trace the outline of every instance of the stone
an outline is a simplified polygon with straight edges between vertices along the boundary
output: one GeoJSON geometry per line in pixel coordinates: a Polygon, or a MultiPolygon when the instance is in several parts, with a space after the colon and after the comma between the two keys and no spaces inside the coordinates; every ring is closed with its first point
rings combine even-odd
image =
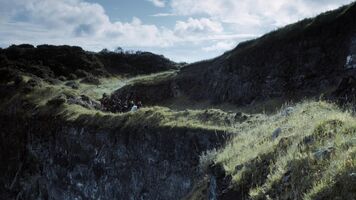
{"type": "Polygon", "coordinates": [[[311,135],[310,136],[306,136],[303,140],[303,144],[308,145],[313,144],[315,141],[314,137],[311,135]]]}
{"type": "Polygon", "coordinates": [[[288,107],[284,109],[281,113],[281,115],[286,117],[287,116],[291,115],[294,111],[294,108],[292,107],[288,107]]]}
{"type": "Polygon", "coordinates": [[[69,97],[67,102],[69,103],[67,104],[76,104],[82,106],[86,108],[93,109],[101,109],[101,105],[98,102],[94,101],[87,96],[83,95],[79,96],[81,97],[69,97]]]}
{"type": "Polygon", "coordinates": [[[238,165],[236,165],[235,168],[235,172],[239,171],[245,166],[242,164],[238,165]]]}
{"type": "Polygon", "coordinates": [[[272,137],[272,139],[273,141],[279,137],[282,132],[282,129],[281,128],[277,128],[274,132],[273,130],[272,137]]]}

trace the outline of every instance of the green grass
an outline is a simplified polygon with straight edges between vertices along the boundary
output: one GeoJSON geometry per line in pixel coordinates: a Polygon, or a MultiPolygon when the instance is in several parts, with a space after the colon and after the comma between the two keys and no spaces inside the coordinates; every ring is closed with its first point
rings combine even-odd
{"type": "MultiPolygon", "coordinates": [[[[112,129],[120,127],[174,127],[198,129],[224,131],[234,132],[234,113],[227,113],[217,109],[193,110],[174,111],[168,108],[156,106],[154,107],[146,107],[134,113],[117,113],[103,112],[99,110],[85,108],[79,105],[65,103],[59,106],[47,104],[52,100],[60,96],[67,96],[78,97],[81,95],[86,95],[94,100],[98,100],[104,92],[112,92],[123,85],[131,83],[131,81],[146,80],[154,79],[154,75],[147,76],[137,77],[133,79],[126,79],[113,78],[101,80],[102,85],[96,86],[83,84],[79,83],[79,89],[73,89],[62,84],[54,85],[41,81],[41,86],[36,88],[31,92],[26,94],[20,92],[13,96],[13,98],[27,101],[32,105],[29,109],[36,110],[43,115],[51,115],[62,118],[63,120],[89,126],[94,126],[100,128],[108,128],[112,129]]],[[[172,75],[173,72],[157,74],[158,79],[164,77],[172,75]]],[[[11,98],[6,105],[10,107],[11,98]]],[[[24,113],[32,111],[29,110],[23,110],[24,113]]]]}
{"type": "MultiPolygon", "coordinates": [[[[306,101],[293,106],[294,110],[289,116],[281,115],[282,111],[271,114],[259,114],[247,115],[245,120],[235,119],[236,112],[227,112],[220,109],[189,109],[177,111],[162,106],[146,107],[134,113],[110,113],[65,103],[59,106],[48,105],[48,102],[59,95],[74,96],[85,94],[92,98],[98,97],[105,91],[115,90],[117,86],[133,80],[112,79],[102,80],[103,85],[99,86],[80,85],[79,89],[75,90],[63,85],[52,85],[42,82],[42,86],[27,94],[17,93],[1,103],[1,108],[8,107],[19,99],[32,103],[31,109],[36,110],[38,115],[55,116],[69,123],[74,123],[78,125],[95,127],[101,129],[110,129],[125,128],[129,129],[182,128],[195,129],[213,132],[228,132],[236,135],[224,148],[213,150],[202,155],[200,160],[202,168],[207,169],[206,165],[212,162],[222,165],[228,175],[232,177],[231,187],[243,189],[250,199],[303,199],[308,200],[322,197],[326,199],[332,197],[353,198],[356,194],[348,189],[353,183],[349,175],[356,172],[356,119],[350,112],[342,110],[333,104],[321,101],[306,101]],[[315,152],[329,148],[333,149],[328,158],[316,159],[315,152]],[[272,140],[272,134],[278,127],[283,131],[277,139],[272,140]],[[236,165],[242,168],[237,170],[236,165]]],[[[200,198],[209,185],[205,177],[196,187],[198,191],[193,191],[189,199],[200,198]]],[[[272,101],[262,105],[263,109],[281,106],[279,102],[272,101]]],[[[140,77],[144,80],[152,81],[155,75],[140,77]]],[[[163,78],[173,74],[163,73],[158,75],[163,78]]],[[[29,110],[25,110],[21,113],[31,112],[29,110]]],[[[139,81],[137,77],[134,81],[139,81]]]]}
{"type": "Polygon", "coordinates": [[[346,195],[356,195],[355,192],[351,193],[337,194],[340,188],[346,189],[347,185],[339,186],[348,182],[345,180],[339,180],[338,176],[356,172],[356,161],[355,157],[356,151],[355,143],[356,131],[356,118],[349,112],[340,110],[337,106],[324,102],[305,102],[296,105],[292,114],[288,116],[283,116],[278,113],[270,116],[265,116],[262,120],[249,124],[242,124],[234,128],[240,134],[230,141],[227,146],[219,151],[212,157],[215,163],[222,164],[227,173],[232,176],[232,183],[234,187],[247,189],[250,199],[314,199],[328,191],[332,197],[350,197],[346,195]],[[315,152],[328,147],[334,149],[329,158],[316,159],[315,152]],[[272,141],[272,132],[278,128],[282,129],[281,136],[272,141]],[[236,170],[235,166],[243,166],[241,170],[236,170]],[[287,174],[290,174],[290,178],[286,181],[287,174]],[[308,139],[314,141],[308,143],[308,139]]]}

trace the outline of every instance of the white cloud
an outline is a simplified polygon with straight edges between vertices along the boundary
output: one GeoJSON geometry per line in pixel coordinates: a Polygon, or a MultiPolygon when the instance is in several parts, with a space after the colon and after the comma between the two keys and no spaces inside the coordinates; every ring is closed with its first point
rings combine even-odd
{"type": "Polygon", "coordinates": [[[157,7],[165,7],[165,1],[163,0],[146,0],[152,3],[157,7]]]}
{"type": "Polygon", "coordinates": [[[25,1],[19,0],[14,0],[11,7],[9,3],[8,7],[13,9],[12,14],[12,18],[18,15],[27,17],[23,22],[7,19],[0,24],[0,39],[1,43],[20,41],[30,43],[34,41],[41,43],[52,43],[56,38],[64,43],[69,44],[85,46],[87,45],[94,46],[94,45],[110,47],[115,45],[128,46],[139,46],[144,47],[149,46],[162,47],[171,45],[176,40],[173,31],[162,27],[158,27],[154,25],[143,24],[139,19],[134,17],[131,22],[123,22],[119,21],[111,22],[102,6],[98,4],[85,2],[81,0],[64,0],[60,1],[46,0],[29,0],[25,1]],[[34,32],[32,28],[19,32],[25,27],[35,27],[45,34],[41,34],[37,39],[31,41],[30,36],[36,37],[39,32],[34,32]],[[16,36],[11,34],[11,32],[16,32],[16,36]],[[7,41],[3,38],[7,37],[7,41]]]}
{"type": "Polygon", "coordinates": [[[156,13],[158,14],[154,14],[150,16],[157,17],[165,17],[172,16],[176,16],[176,14],[172,13],[156,13]]]}
{"type": "Polygon", "coordinates": [[[211,19],[205,18],[196,19],[194,18],[190,18],[186,21],[177,21],[174,29],[177,34],[181,36],[188,35],[203,34],[207,34],[214,33],[212,34],[222,33],[224,29],[220,23],[216,21],[212,21],[211,19]]]}
{"type": "Polygon", "coordinates": [[[173,28],[160,27],[156,25],[143,23],[139,18],[133,17],[132,21],[115,21],[111,20],[101,5],[96,3],[91,3],[81,0],[0,0],[0,45],[5,46],[14,43],[25,43],[40,44],[44,43],[78,45],[90,50],[99,50],[103,48],[114,48],[118,46],[139,49],[162,49],[166,52],[177,52],[182,55],[184,51],[188,61],[193,54],[189,49],[202,52],[194,54],[194,58],[217,54],[234,47],[237,42],[253,38],[275,28],[303,18],[315,15],[322,11],[329,10],[352,1],[350,0],[276,0],[272,1],[260,0],[147,0],[159,7],[170,7],[170,12],[151,15],[157,17],[175,16],[172,18],[173,28]],[[180,21],[173,21],[175,17],[179,17],[180,21]]]}
{"type": "Polygon", "coordinates": [[[275,0],[271,1],[261,0],[171,0],[170,5],[173,13],[184,16],[205,15],[215,19],[223,23],[227,23],[234,24],[240,31],[241,29],[248,30],[259,30],[268,28],[285,25],[289,23],[294,22],[303,18],[313,16],[321,12],[339,7],[340,5],[352,2],[352,0],[297,0],[293,1],[287,0],[275,0]]]}
{"type": "Polygon", "coordinates": [[[217,42],[216,44],[206,47],[202,48],[203,50],[207,52],[216,51],[226,51],[232,49],[234,46],[235,48],[236,43],[231,41],[220,41],[222,42],[217,42]]]}

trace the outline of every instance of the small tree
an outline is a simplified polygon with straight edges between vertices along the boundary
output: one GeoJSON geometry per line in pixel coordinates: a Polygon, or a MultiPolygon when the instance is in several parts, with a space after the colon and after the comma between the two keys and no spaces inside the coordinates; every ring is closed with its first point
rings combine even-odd
{"type": "Polygon", "coordinates": [[[100,53],[106,53],[106,54],[110,52],[107,48],[105,48],[101,50],[100,53]]]}
{"type": "Polygon", "coordinates": [[[122,54],[124,52],[123,48],[119,47],[118,47],[113,51],[116,53],[122,54]]]}

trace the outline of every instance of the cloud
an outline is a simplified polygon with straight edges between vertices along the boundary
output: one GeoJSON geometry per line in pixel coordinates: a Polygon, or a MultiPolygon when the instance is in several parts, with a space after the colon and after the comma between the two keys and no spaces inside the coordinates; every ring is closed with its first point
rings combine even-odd
{"type": "Polygon", "coordinates": [[[100,4],[88,2],[84,0],[0,0],[0,45],[4,46],[21,43],[44,44],[42,43],[78,45],[90,50],[98,50],[105,48],[113,49],[118,46],[126,48],[143,49],[148,50],[152,49],[174,55],[169,52],[177,52],[179,59],[186,57],[187,60],[191,60],[216,55],[235,46],[238,42],[256,37],[275,28],[303,18],[315,15],[320,12],[332,9],[344,4],[351,2],[351,0],[298,0],[294,1],[284,0],[267,1],[263,0],[146,0],[158,7],[168,7],[168,12],[151,15],[157,17],[164,17],[171,16],[172,27],[168,28],[142,22],[139,18],[133,16],[131,21],[119,21],[110,19],[105,10],[100,4]],[[192,48],[196,53],[189,52],[192,48]]]}
{"type": "Polygon", "coordinates": [[[236,44],[235,42],[229,41],[223,41],[221,42],[217,42],[216,44],[206,47],[202,48],[203,50],[207,52],[216,51],[224,51],[232,49],[236,44]]]}
{"type": "Polygon", "coordinates": [[[157,17],[165,17],[172,16],[176,16],[176,14],[172,13],[156,13],[158,14],[154,14],[150,16],[157,17]]]}
{"type": "Polygon", "coordinates": [[[144,47],[148,46],[163,47],[172,45],[176,37],[172,31],[165,28],[147,24],[143,24],[140,19],[134,17],[131,22],[111,21],[105,12],[104,8],[98,4],[85,2],[81,0],[63,0],[59,1],[47,0],[29,0],[25,1],[19,0],[14,0],[12,4],[8,3],[8,8],[12,10],[6,14],[7,19],[0,24],[0,43],[21,41],[29,43],[37,42],[38,43],[52,43],[56,40],[60,40],[64,43],[69,44],[85,46],[100,46],[111,47],[115,45],[126,46],[139,46],[144,47]],[[37,30],[41,30],[41,37],[34,39],[28,36],[35,36],[40,34],[34,31],[32,27],[36,27],[37,30]],[[26,27],[31,27],[21,32],[17,31],[26,27]],[[11,34],[11,32],[16,32],[16,36],[11,34]],[[18,20],[20,15],[23,20],[18,20]]]}
{"type": "Polygon", "coordinates": [[[170,4],[172,11],[172,13],[183,16],[190,16],[205,15],[223,23],[234,24],[238,29],[255,30],[263,29],[281,26],[291,23],[304,18],[313,16],[321,12],[336,8],[343,4],[346,4],[352,2],[352,0],[298,0],[294,1],[286,0],[275,0],[273,1],[257,0],[180,0],[171,0],[170,4]]]}
{"type": "Polygon", "coordinates": [[[165,7],[165,1],[163,0],[146,0],[152,3],[157,7],[165,7]]]}
{"type": "Polygon", "coordinates": [[[177,21],[174,29],[176,34],[183,36],[186,35],[204,34],[208,34],[213,33],[213,34],[222,33],[224,29],[223,28],[223,27],[220,22],[214,21],[210,20],[212,19],[204,18],[197,19],[193,18],[190,18],[186,21],[177,21]]]}

